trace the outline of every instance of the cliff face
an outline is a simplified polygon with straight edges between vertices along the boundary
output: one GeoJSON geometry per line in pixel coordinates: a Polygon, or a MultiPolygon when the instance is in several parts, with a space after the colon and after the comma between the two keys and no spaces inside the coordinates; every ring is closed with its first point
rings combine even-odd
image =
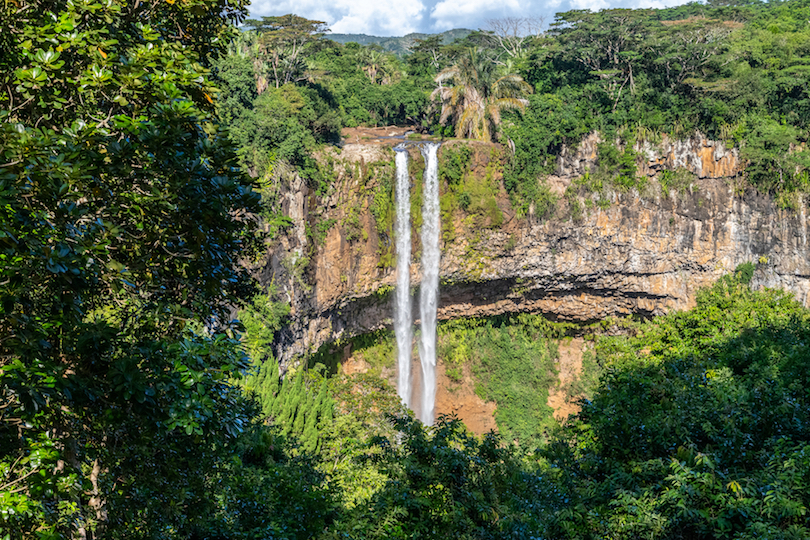
{"type": "MultiPolygon", "coordinates": [[[[502,188],[496,200],[504,219],[498,228],[486,228],[458,209],[452,214],[453,234],[445,237],[441,266],[440,319],[520,312],[540,312],[556,320],[589,321],[634,313],[648,316],[691,307],[697,291],[744,262],[757,262],[754,287],[780,287],[792,291],[806,306],[810,301],[810,269],[805,204],[797,212],[779,209],[770,198],[740,187],[741,164],[736,151],[697,136],[689,140],[639,144],[639,173],[651,179],[644,191],[608,192],[608,203],[595,204],[589,194],[563,198],[553,218],[516,217],[502,188]],[[689,180],[678,189],[662,188],[663,171],[676,171],[689,180]],[[586,209],[574,216],[572,203],[586,209]]],[[[265,281],[273,280],[288,294],[293,306],[291,323],[280,332],[276,342],[277,357],[282,361],[313,351],[327,342],[391,326],[395,269],[385,265],[392,240],[379,209],[388,176],[393,174],[393,143],[347,144],[339,154],[335,151],[322,156],[332,164],[336,175],[333,192],[318,199],[292,178],[283,194],[284,209],[295,223],[270,251],[262,267],[265,281]]],[[[564,150],[548,183],[559,195],[595,164],[598,136],[592,135],[575,150],[564,150]]],[[[486,168],[499,181],[498,164],[493,162],[492,144],[470,143],[473,148],[473,173],[483,175],[486,168]]],[[[412,151],[412,179],[421,184],[420,155],[412,151]]],[[[417,256],[411,269],[412,283],[419,283],[420,269],[417,256]]]]}

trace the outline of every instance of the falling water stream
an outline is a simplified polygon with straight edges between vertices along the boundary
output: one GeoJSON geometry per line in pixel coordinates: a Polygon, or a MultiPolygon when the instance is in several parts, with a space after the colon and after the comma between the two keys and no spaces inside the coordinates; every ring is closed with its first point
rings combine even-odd
{"type": "MultiPolygon", "coordinates": [[[[425,160],[421,237],[422,251],[422,278],[420,286],[420,307],[421,335],[419,350],[422,372],[422,400],[418,408],[419,418],[425,425],[432,425],[434,418],[436,387],[436,332],[440,253],[440,212],[437,153],[440,143],[427,143],[419,145],[425,160]]],[[[406,406],[411,406],[410,371],[412,340],[410,282],[409,272],[411,251],[408,155],[403,147],[398,147],[396,159],[397,176],[396,193],[396,224],[397,280],[396,302],[394,322],[398,355],[398,392],[406,406]]]]}
{"type": "Polygon", "coordinates": [[[440,227],[439,218],[440,212],[437,155],[439,143],[428,143],[421,146],[421,150],[426,162],[424,176],[421,240],[422,244],[422,278],[420,289],[421,342],[419,348],[423,379],[422,405],[420,418],[424,424],[429,425],[433,423],[436,389],[436,332],[440,253],[440,227]]]}
{"type": "Polygon", "coordinates": [[[398,147],[396,154],[396,185],[395,189],[396,209],[395,234],[397,261],[397,277],[396,300],[394,319],[394,326],[397,345],[398,375],[397,389],[400,397],[407,407],[411,407],[411,391],[410,374],[412,343],[412,314],[410,288],[411,234],[410,213],[410,180],[408,170],[408,151],[403,147],[398,147]]]}

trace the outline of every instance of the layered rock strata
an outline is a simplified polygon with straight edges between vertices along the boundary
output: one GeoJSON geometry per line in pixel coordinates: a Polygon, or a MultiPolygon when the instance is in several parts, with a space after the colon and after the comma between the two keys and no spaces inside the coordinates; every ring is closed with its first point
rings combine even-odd
{"type": "MultiPolygon", "coordinates": [[[[807,241],[806,205],[800,200],[798,211],[780,209],[771,198],[741,187],[741,162],[736,150],[698,136],[683,142],[664,139],[657,144],[638,144],[639,171],[651,180],[643,192],[610,192],[608,203],[596,204],[592,195],[580,195],[578,199],[585,211],[574,220],[564,198],[554,217],[540,221],[531,215],[517,218],[502,188],[497,203],[505,219],[499,228],[483,228],[459,210],[453,215],[453,241],[444,241],[438,319],[488,316],[518,312],[540,312],[553,319],[584,322],[631,314],[651,316],[692,307],[696,292],[744,262],[756,263],[753,287],[780,287],[792,291],[801,303],[810,304],[810,252],[807,241]],[[690,183],[679,190],[663,190],[657,180],[664,170],[679,170],[692,176],[690,183]]],[[[326,343],[391,326],[395,271],[380,262],[391,238],[379,229],[373,210],[381,180],[393,166],[393,151],[385,144],[349,144],[327,156],[337,172],[333,192],[319,199],[296,180],[290,180],[282,195],[283,207],[294,223],[270,251],[259,272],[266,282],[273,280],[287,295],[293,306],[291,322],[276,336],[276,355],[283,362],[315,350],[326,343]],[[324,222],[329,227],[320,243],[304,232],[324,222]]],[[[554,174],[547,179],[553,191],[564,193],[569,185],[595,165],[598,135],[591,135],[575,150],[563,150],[554,174]]],[[[481,170],[491,164],[492,145],[473,143],[475,168],[481,170]]],[[[411,268],[412,284],[420,281],[418,256],[411,268]]],[[[414,315],[418,317],[418,295],[414,295],[414,315]]],[[[412,159],[421,159],[415,150],[412,159]]]]}

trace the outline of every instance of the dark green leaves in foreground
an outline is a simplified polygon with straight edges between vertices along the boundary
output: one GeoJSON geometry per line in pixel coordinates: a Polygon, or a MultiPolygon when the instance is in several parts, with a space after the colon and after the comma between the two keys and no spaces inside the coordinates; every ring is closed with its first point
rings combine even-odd
{"type": "Polygon", "coordinates": [[[233,262],[251,237],[244,234],[258,200],[246,178],[235,168],[235,152],[211,116],[214,91],[206,65],[243,13],[242,4],[215,0],[148,3],[24,0],[0,5],[0,277],[0,529],[15,538],[148,537],[183,530],[194,516],[207,512],[213,503],[205,473],[220,464],[226,449],[252,419],[241,393],[231,383],[248,365],[228,324],[229,306],[246,287],[245,275],[233,262]]]}

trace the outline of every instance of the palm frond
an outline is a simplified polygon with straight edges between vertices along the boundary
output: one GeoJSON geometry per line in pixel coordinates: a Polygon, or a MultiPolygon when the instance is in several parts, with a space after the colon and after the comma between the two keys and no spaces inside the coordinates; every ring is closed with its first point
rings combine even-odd
{"type": "Polygon", "coordinates": [[[533,88],[518,75],[511,74],[500,78],[493,84],[492,95],[499,98],[502,97],[509,97],[518,98],[524,95],[533,93],[533,88]]]}
{"type": "Polygon", "coordinates": [[[529,103],[528,100],[520,98],[500,98],[491,102],[491,107],[496,108],[500,110],[507,109],[517,109],[523,112],[529,103]]]}
{"type": "Polygon", "coordinates": [[[453,118],[457,136],[488,140],[493,132],[491,128],[501,123],[501,111],[507,109],[525,109],[528,102],[523,96],[532,93],[532,87],[519,76],[513,73],[496,79],[496,63],[483,51],[472,48],[459,57],[456,64],[441,71],[434,80],[439,84],[450,81],[452,86],[445,87],[441,86],[431,93],[431,98],[440,97],[442,106],[440,121],[443,125],[449,120],[453,118]]]}
{"type": "Polygon", "coordinates": [[[437,84],[441,84],[441,83],[449,80],[458,78],[459,74],[458,67],[454,65],[446,68],[437,74],[434,80],[437,84]]]}
{"type": "Polygon", "coordinates": [[[482,126],[486,121],[485,116],[485,112],[482,108],[476,107],[468,107],[461,114],[456,125],[456,135],[459,136],[477,139],[481,139],[482,135],[481,130],[482,126]]]}

